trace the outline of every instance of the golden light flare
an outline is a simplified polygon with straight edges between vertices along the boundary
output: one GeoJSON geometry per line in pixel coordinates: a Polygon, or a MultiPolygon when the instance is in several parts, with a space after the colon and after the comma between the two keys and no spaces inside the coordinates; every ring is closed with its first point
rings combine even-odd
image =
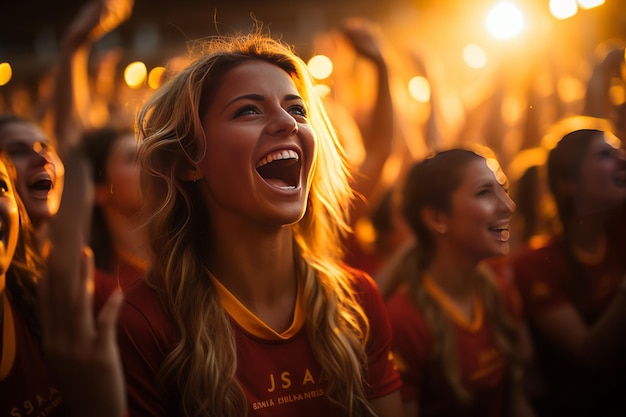
{"type": "Polygon", "coordinates": [[[135,61],[127,65],[124,71],[124,80],[129,87],[134,88],[138,88],[145,84],[147,77],[147,67],[143,62],[139,61],[135,61]]]}
{"type": "Polygon", "coordinates": [[[429,102],[431,94],[430,84],[427,79],[422,76],[416,76],[411,78],[408,84],[408,89],[409,93],[413,99],[421,103],[425,103],[429,102]]]}
{"type": "Polygon", "coordinates": [[[557,82],[557,88],[558,94],[561,100],[565,103],[572,103],[581,100],[585,93],[585,87],[583,83],[578,79],[574,77],[570,76],[562,76],[557,82]]]}
{"type": "Polygon", "coordinates": [[[333,70],[333,64],[330,58],[324,55],[315,55],[306,63],[313,77],[318,80],[323,80],[327,78],[332,74],[333,70]]]}
{"type": "Polygon", "coordinates": [[[315,84],[314,88],[317,94],[320,98],[323,98],[329,95],[331,91],[330,87],[324,84],[315,84]]]}
{"type": "Polygon", "coordinates": [[[13,71],[11,65],[7,62],[1,62],[0,65],[0,86],[6,85],[12,78],[13,71]]]}
{"type": "Polygon", "coordinates": [[[605,0],[576,0],[578,1],[578,5],[583,9],[589,9],[597,7],[605,3],[605,0]]]}
{"type": "Polygon", "coordinates": [[[578,12],[578,6],[576,0],[550,0],[549,5],[549,9],[552,16],[559,20],[563,20],[573,16],[578,12]]]}
{"type": "Polygon", "coordinates": [[[524,17],[520,9],[515,3],[507,1],[502,1],[494,6],[487,15],[486,26],[489,33],[494,37],[498,39],[509,39],[517,36],[524,30],[524,17]]]}
{"type": "Polygon", "coordinates": [[[166,69],[162,66],[157,66],[150,71],[148,75],[148,84],[150,88],[155,89],[159,88],[160,87],[162,83],[163,75],[166,69]]]}
{"type": "Polygon", "coordinates": [[[474,44],[469,44],[464,47],[463,52],[463,59],[466,64],[471,68],[478,69],[484,68],[487,63],[487,57],[484,49],[478,45],[474,44]]]}

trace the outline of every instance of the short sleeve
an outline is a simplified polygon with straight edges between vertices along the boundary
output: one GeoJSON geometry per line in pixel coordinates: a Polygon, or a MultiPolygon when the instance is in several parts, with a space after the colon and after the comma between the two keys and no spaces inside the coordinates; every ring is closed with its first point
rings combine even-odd
{"type": "Polygon", "coordinates": [[[431,336],[424,321],[409,298],[406,287],[401,287],[394,295],[389,298],[386,304],[391,324],[393,336],[392,347],[395,362],[403,383],[401,393],[403,401],[418,401],[420,397],[420,389],[424,376],[427,362],[432,353],[432,341],[431,336]]]}
{"type": "Polygon", "coordinates": [[[367,275],[359,271],[356,276],[355,285],[358,299],[368,318],[370,327],[370,332],[367,344],[368,366],[368,383],[370,390],[370,398],[379,398],[399,389],[401,385],[401,379],[394,365],[393,358],[391,353],[392,333],[388,315],[381,295],[374,281],[367,275]]]}

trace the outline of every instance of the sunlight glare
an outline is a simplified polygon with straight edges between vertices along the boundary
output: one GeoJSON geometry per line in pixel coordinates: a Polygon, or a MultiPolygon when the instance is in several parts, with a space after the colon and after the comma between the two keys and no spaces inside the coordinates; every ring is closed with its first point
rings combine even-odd
{"type": "Polygon", "coordinates": [[[333,68],[333,64],[330,58],[324,55],[315,55],[308,61],[307,65],[313,77],[318,80],[322,80],[328,78],[332,74],[333,68]]]}
{"type": "Polygon", "coordinates": [[[556,19],[563,20],[573,16],[577,13],[578,9],[577,5],[576,0],[550,0],[549,7],[551,13],[556,19]]]}
{"type": "Polygon", "coordinates": [[[577,0],[579,6],[583,9],[589,9],[597,7],[605,3],[605,0],[577,0]]]}
{"type": "Polygon", "coordinates": [[[501,39],[509,39],[518,35],[522,32],[524,25],[524,17],[520,9],[513,2],[503,1],[493,7],[487,16],[486,25],[489,33],[496,38],[501,39]]]}

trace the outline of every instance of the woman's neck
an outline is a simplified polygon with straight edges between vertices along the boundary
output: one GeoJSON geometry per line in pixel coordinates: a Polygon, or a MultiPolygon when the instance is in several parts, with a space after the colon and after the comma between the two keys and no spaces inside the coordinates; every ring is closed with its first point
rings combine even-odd
{"type": "Polygon", "coordinates": [[[231,236],[219,240],[219,244],[213,245],[215,252],[211,254],[209,267],[215,278],[240,302],[266,324],[278,331],[288,328],[292,321],[297,297],[298,274],[296,262],[294,258],[294,244],[291,237],[291,233],[279,233],[276,238],[254,239],[248,234],[246,239],[231,236]]]}
{"type": "Polygon", "coordinates": [[[427,269],[426,272],[437,285],[450,297],[454,299],[463,300],[472,298],[475,292],[474,278],[477,265],[470,263],[464,264],[461,262],[452,262],[450,257],[436,256],[427,269]]]}
{"type": "Polygon", "coordinates": [[[569,225],[570,231],[569,230],[568,240],[573,247],[583,251],[593,253],[598,250],[606,237],[607,217],[605,214],[595,214],[582,217],[578,217],[572,220],[569,225]]]}
{"type": "Polygon", "coordinates": [[[424,284],[426,288],[442,307],[446,311],[459,322],[466,323],[468,326],[476,320],[480,320],[480,315],[475,278],[476,274],[476,268],[460,268],[452,262],[442,262],[440,261],[432,264],[425,272],[425,280],[424,284]]]}

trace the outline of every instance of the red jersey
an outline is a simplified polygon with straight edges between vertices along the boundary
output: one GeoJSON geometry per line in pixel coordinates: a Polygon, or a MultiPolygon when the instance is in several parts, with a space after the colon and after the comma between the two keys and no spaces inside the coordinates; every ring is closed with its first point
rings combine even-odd
{"type": "Polygon", "coordinates": [[[2,358],[0,365],[0,415],[14,417],[60,417],[65,415],[62,399],[59,389],[53,382],[48,372],[48,368],[38,343],[29,330],[26,323],[18,311],[13,308],[8,297],[1,295],[4,299],[4,308],[2,358]]]}
{"type": "MultiPolygon", "coordinates": [[[[455,311],[446,297],[433,281],[426,279],[425,283],[426,289],[437,301],[449,319],[454,331],[454,336],[461,375],[461,383],[471,396],[471,401],[467,404],[461,404],[451,387],[445,379],[440,365],[435,363],[433,335],[422,314],[412,301],[406,286],[402,286],[387,302],[393,333],[393,354],[403,381],[402,396],[404,401],[417,401],[420,417],[442,416],[459,416],[486,417],[507,416],[508,397],[510,389],[508,370],[503,357],[496,347],[489,322],[484,315],[482,299],[475,297],[474,317],[471,323],[455,311]]],[[[497,278],[513,317],[519,317],[514,287],[503,279],[497,278]]]]}
{"type": "Polygon", "coordinates": [[[148,264],[139,260],[133,259],[127,256],[119,256],[117,259],[115,269],[113,273],[107,273],[97,268],[95,272],[94,283],[95,290],[94,293],[94,305],[97,312],[103,304],[104,304],[112,292],[118,288],[125,292],[135,283],[144,277],[148,268],[148,264]]]}
{"type": "Polygon", "coordinates": [[[580,269],[575,273],[563,243],[560,239],[553,239],[541,248],[522,252],[514,258],[512,265],[515,279],[520,290],[532,334],[537,365],[546,388],[544,396],[538,399],[538,407],[547,409],[546,414],[561,413],[571,416],[580,415],[599,416],[610,415],[621,416],[626,414],[626,406],[623,393],[626,388],[626,379],[620,376],[624,370],[616,364],[616,375],[601,374],[586,368],[570,355],[553,343],[549,337],[541,332],[535,324],[535,317],[558,307],[569,306],[576,309],[588,326],[593,326],[619,291],[626,268],[626,246],[621,235],[614,234],[606,245],[605,252],[596,259],[588,259],[579,263],[580,269]],[[616,409],[605,415],[604,409],[616,409]]]}
{"type": "MultiPolygon", "coordinates": [[[[237,369],[236,378],[246,394],[250,416],[271,416],[328,417],[345,415],[337,407],[332,405],[326,396],[326,385],[321,379],[321,369],[312,352],[308,337],[305,314],[299,295],[291,327],[281,334],[276,333],[257,318],[223,287],[216,281],[222,304],[231,318],[237,344],[237,369]]],[[[126,304],[121,312],[119,341],[127,381],[130,416],[176,416],[179,412],[181,396],[176,387],[166,387],[158,383],[158,374],[164,359],[178,341],[177,330],[161,306],[155,292],[148,287],[145,282],[141,282],[128,291],[125,300],[126,304]]],[[[355,289],[358,299],[370,322],[370,337],[367,345],[368,363],[367,385],[371,399],[387,395],[400,388],[401,382],[390,357],[391,331],[382,298],[373,280],[361,272],[355,272],[355,289]]]]}

